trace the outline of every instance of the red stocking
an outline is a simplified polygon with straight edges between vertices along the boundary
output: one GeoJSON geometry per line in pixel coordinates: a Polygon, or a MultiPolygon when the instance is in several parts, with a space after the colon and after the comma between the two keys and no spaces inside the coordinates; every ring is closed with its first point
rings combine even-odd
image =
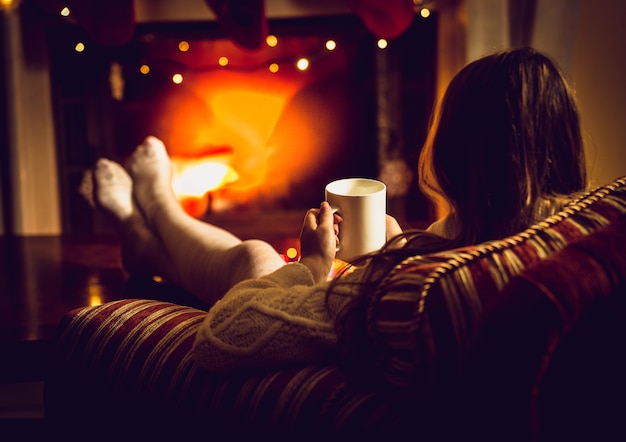
{"type": "Polygon", "coordinates": [[[383,38],[393,38],[398,36],[409,27],[413,19],[415,11],[413,0],[345,0],[348,4],[361,18],[370,31],[371,31],[377,36],[383,38]]]}

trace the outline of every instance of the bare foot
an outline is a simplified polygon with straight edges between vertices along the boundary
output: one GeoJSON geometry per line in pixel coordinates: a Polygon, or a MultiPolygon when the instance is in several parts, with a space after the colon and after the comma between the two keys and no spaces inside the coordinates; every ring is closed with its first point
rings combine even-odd
{"type": "Polygon", "coordinates": [[[161,140],[150,135],[137,147],[130,160],[128,166],[129,172],[134,181],[133,193],[140,208],[143,212],[149,225],[159,211],[178,204],[173,192],[171,184],[172,178],[172,166],[164,144],[161,140]]]}
{"type": "Polygon", "coordinates": [[[124,168],[118,163],[105,159],[99,159],[92,174],[93,181],[92,192],[94,205],[96,209],[102,210],[114,224],[121,240],[121,251],[124,268],[130,273],[137,274],[158,274],[162,276],[170,272],[165,270],[169,265],[165,251],[158,237],[154,235],[147,225],[141,213],[134,203],[132,191],[134,182],[124,168]]]}

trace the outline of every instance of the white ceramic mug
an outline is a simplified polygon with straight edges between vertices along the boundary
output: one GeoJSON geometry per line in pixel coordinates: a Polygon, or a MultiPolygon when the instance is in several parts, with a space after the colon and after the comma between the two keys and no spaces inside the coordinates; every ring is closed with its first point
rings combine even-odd
{"type": "Polygon", "coordinates": [[[376,180],[363,178],[347,178],[334,181],[326,185],[325,192],[325,197],[331,206],[343,219],[339,226],[339,244],[337,250],[337,257],[346,261],[363,254],[378,250],[386,242],[386,184],[376,180]]]}

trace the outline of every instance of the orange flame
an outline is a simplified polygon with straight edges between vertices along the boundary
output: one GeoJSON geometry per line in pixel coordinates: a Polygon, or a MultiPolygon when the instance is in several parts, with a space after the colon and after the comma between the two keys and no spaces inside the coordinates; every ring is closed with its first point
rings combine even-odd
{"type": "MultiPolygon", "coordinates": [[[[188,163],[190,158],[203,157],[215,164],[200,166],[194,163],[193,172],[184,172],[200,178],[182,177],[182,165],[175,185],[180,198],[200,200],[210,189],[214,207],[218,210],[239,205],[262,205],[264,201],[277,201],[289,195],[295,182],[303,182],[316,172],[324,157],[319,150],[339,139],[337,120],[342,111],[341,105],[330,107],[321,101],[315,91],[303,93],[309,85],[343,67],[338,63],[315,77],[305,73],[276,75],[269,72],[252,75],[244,72],[218,71],[188,74],[176,93],[166,97],[157,131],[166,143],[171,157],[188,163]],[[194,190],[183,189],[179,186],[186,187],[193,183],[194,190]]],[[[200,211],[201,206],[189,210],[200,211]]]]}
{"type": "Polygon", "coordinates": [[[177,158],[172,158],[173,170],[173,188],[174,192],[178,198],[189,197],[194,197],[199,198],[214,190],[236,181],[239,177],[236,171],[228,165],[217,163],[205,158],[184,160],[177,158]]]}

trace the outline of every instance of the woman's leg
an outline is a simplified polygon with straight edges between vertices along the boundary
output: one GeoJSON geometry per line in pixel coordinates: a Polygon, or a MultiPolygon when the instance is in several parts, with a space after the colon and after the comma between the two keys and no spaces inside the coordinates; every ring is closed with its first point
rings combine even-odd
{"type": "Polygon", "coordinates": [[[241,280],[257,277],[270,273],[285,264],[284,260],[268,243],[258,240],[242,241],[228,231],[196,219],[185,213],[172,191],[171,184],[171,165],[164,144],[155,137],[148,137],[136,150],[130,161],[128,169],[133,179],[133,195],[152,233],[159,238],[171,263],[177,283],[206,302],[213,303],[223,295],[228,289],[241,280]]]}
{"type": "Polygon", "coordinates": [[[159,238],[154,235],[147,225],[132,196],[132,180],[125,169],[117,163],[106,159],[99,159],[90,178],[93,185],[85,189],[85,196],[95,207],[103,212],[115,227],[121,242],[122,250],[122,259],[124,267],[129,273],[158,275],[177,283],[176,276],[173,271],[174,268],[165,248],[159,238]]]}

